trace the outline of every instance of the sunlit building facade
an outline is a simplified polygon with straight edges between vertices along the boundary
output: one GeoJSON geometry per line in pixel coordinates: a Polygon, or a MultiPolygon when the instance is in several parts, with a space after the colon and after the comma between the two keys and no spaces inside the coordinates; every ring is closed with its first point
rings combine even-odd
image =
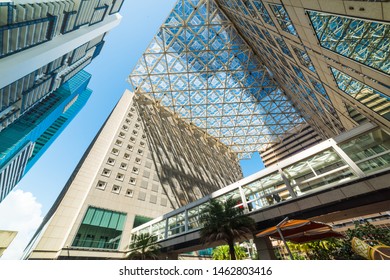
{"type": "MultiPolygon", "coordinates": [[[[183,163],[190,162],[187,150],[168,141],[177,140],[175,129],[165,130],[169,127],[191,127],[197,131],[183,138],[190,142],[203,137],[213,147],[221,147],[236,154],[239,159],[248,158],[257,150],[265,155],[274,149],[269,170],[262,173],[271,172],[265,187],[261,182],[255,187],[258,194],[246,197],[240,190],[236,193],[244,207],[252,211],[272,206],[283,200],[300,199],[303,190],[294,189],[300,179],[305,193],[310,194],[313,182],[318,182],[318,189],[328,184],[335,186],[354,178],[366,178],[365,169],[387,172],[390,161],[388,154],[388,141],[390,124],[389,57],[390,50],[389,1],[368,1],[320,0],[307,1],[213,0],[179,0],[138,61],[128,78],[134,92],[135,110],[140,117],[161,185],[168,184],[167,198],[172,194],[173,208],[187,203],[204,192],[182,186],[173,179],[182,174],[183,163]],[[321,142],[312,152],[333,143],[331,139],[362,124],[380,131],[362,137],[373,147],[380,146],[385,148],[361,159],[343,159],[337,155],[345,153],[333,144],[335,151],[325,150],[319,155],[301,153],[304,149],[321,142]],[[161,116],[173,116],[176,122],[159,126],[161,116]],[[282,161],[290,168],[283,169],[273,164],[282,161]],[[349,173],[345,173],[348,164],[354,167],[349,173]],[[261,200],[259,208],[254,209],[255,201],[261,200]],[[321,172],[314,171],[311,165],[317,165],[321,172]],[[299,158],[287,158],[299,152],[299,158]],[[279,194],[274,199],[270,194],[279,194]]],[[[125,213],[115,209],[120,199],[111,204],[95,200],[91,204],[103,165],[97,165],[82,192],[88,194],[85,200],[76,199],[73,191],[65,188],[53,211],[74,203],[83,211],[72,214],[72,223],[65,226],[71,234],[52,237],[49,232],[56,230],[57,221],[51,212],[27,250],[26,258],[66,258],[69,251],[76,258],[125,256],[122,243],[113,251],[98,250],[94,252],[82,253],[75,241],[84,224],[101,227],[102,220],[95,214],[110,216],[108,212],[125,213]],[[49,238],[58,238],[56,245],[51,247],[49,238]],[[43,253],[51,250],[51,255],[43,253]],[[95,216],[99,221],[92,222],[95,216]]],[[[149,231],[172,236],[196,222],[184,207],[182,212],[168,214],[176,219],[172,224],[158,223],[149,231]]],[[[125,217],[128,224],[121,223],[121,241],[129,242],[128,230],[136,226],[134,213],[125,217]]],[[[207,161],[201,160],[194,168],[207,179],[212,162],[203,170],[196,169],[206,166],[207,161]]],[[[104,155],[114,145],[116,132],[107,133],[111,136],[104,147],[104,155]]],[[[360,142],[355,138],[348,147],[352,152],[360,142]]],[[[232,185],[225,191],[232,192],[232,185]]],[[[97,164],[107,160],[100,158],[97,164]]],[[[141,207],[148,207],[148,202],[141,207]]]]}
{"type": "Polygon", "coordinates": [[[105,258],[124,258],[128,250],[131,229],[150,220],[194,201],[242,178],[241,171],[236,154],[220,142],[206,138],[203,132],[179,119],[171,112],[149,100],[134,99],[134,93],[126,91],[79,163],[55,204],[49,212],[30,244],[25,257],[32,259],[46,259],[67,258],[82,259],[105,258]]]}

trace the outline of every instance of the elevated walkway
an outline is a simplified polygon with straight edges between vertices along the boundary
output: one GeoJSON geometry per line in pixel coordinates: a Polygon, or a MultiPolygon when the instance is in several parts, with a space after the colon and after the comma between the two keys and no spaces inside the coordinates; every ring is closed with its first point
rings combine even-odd
{"type": "Polygon", "coordinates": [[[199,216],[209,199],[225,200],[231,197],[238,200],[237,207],[244,207],[244,212],[255,220],[257,230],[261,230],[274,225],[287,216],[291,218],[314,218],[319,221],[329,222],[382,211],[389,211],[390,205],[390,134],[368,123],[335,138],[327,140],[313,147],[280,162],[196,201],[133,229],[132,234],[149,233],[156,236],[163,251],[173,254],[197,250],[216,245],[212,244],[202,245],[199,240],[199,216]]]}

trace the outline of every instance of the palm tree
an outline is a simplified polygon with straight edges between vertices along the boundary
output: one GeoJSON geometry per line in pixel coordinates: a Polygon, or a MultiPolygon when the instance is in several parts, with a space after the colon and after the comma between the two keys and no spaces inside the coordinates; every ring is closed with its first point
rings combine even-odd
{"type": "Polygon", "coordinates": [[[159,250],[160,246],[157,244],[155,244],[156,240],[156,236],[152,236],[148,233],[144,233],[144,234],[137,235],[133,235],[132,238],[132,243],[129,245],[130,251],[127,256],[127,259],[134,260],[157,260],[158,258],[159,250]]]}
{"type": "Polygon", "coordinates": [[[235,207],[237,204],[237,200],[229,199],[222,203],[212,199],[202,212],[200,218],[200,223],[204,225],[200,232],[200,236],[203,243],[209,243],[222,240],[226,242],[229,247],[229,249],[231,260],[236,260],[234,245],[235,241],[252,234],[255,229],[255,224],[253,219],[247,216],[243,215],[243,208],[235,207]]]}
{"type": "MultiPolygon", "coordinates": [[[[213,260],[230,260],[231,258],[229,247],[230,246],[224,245],[223,246],[219,246],[213,249],[212,256],[213,260]]],[[[243,248],[237,245],[235,247],[234,245],[236,259],[238,260],[242,260],[247,258],[247,256],[243,248]]]]}

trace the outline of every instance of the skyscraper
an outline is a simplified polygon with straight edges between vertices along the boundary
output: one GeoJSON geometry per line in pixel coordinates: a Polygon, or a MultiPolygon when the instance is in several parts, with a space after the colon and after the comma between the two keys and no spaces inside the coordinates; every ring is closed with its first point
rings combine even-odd
{"type": "Polygon", "coordinates": [[[40,104],[19,118],[5,129],[0,132],[0,137],[2,140],[0,144],[0,202],[4,199],[22,177],[32,166],[68,124],[87,102],[92,92],[87,86],[90,79],[91,75],[82,70],[50,95],[41,101],[40,104]]]}
{"type": "MultiPolygon", "coordinates": [[[[238,158],[247,158],[255,151],[265,151],[278,145],[283,149],[295,144],[288,139],[295,139],[305,147],[337,135],[368,121],[376,123],[383,131],[382,138],[386,139],[385,148],[369,156],[369,168],[379,165],[387,170],[390,163],[387,146],[389,124],[389,45],[388,2],[369,2],[336,0],[298,1],[222,0],[179,0],[130,74],[129,79],[134,91],[135,112],[140,117],[160,184],[174,208],[207,193],[201,188],[182,187],[191,180],[177,180],[181,174],[192,175],[201,174],[206,184],[215,172],[209,166],[216,166],[222,176],[215,177],[229,182],[232,178],[212,161],[220,162],[218,157],[208,157],[209,165],[206,160],[187,159],[188,152],[180,145],[176,145],[175,139],[185,139],[192,149],[203,146],[195,140],[202,136],[208,143],[204,153],[213,155],[212,151],[235,153],[238,158]],[[306,127],[315,141],[304,141],[306,127]],[[174,116],[173,122],[161,121],[161,116],[174,116]],[[186,172],[184,166],[189,163],[197,173],[186,172]],[[178,138],[176,131],[187,132],[186,137],[178,138]]],[[[165,209],[159,209],[134,223],[142,213],[150,213],[148,207],[159,199],[152,192],[146,193],[141,189],[150,185],[141,185],[138,194],[121,181],[128,175],[102,164],[115,164],[116,160],[107,153],[119,156],[129,154],[115,146],[128,145],[132,136],[124,142],[117,130],[122,123],[114,125],[114,112],[76,170],[78,174],[72,177],[28,248],[26,258],[97,258],[104,257],[113,258],[125,255],[122,242],[129,242],[128,230],[165,209]],[[99,188],[107,192],[122,194],[125,185],[127,196],[136,195],[141,202],[150,197],[150,203],[123,202],[140,214],[120,209],[124,197],[108,202],[113,196],[95,194],[99,188]],[[109,236],[101,234],[114,216],[116,221],[109,236]],[[103,151],[90,168],[94,151],[99,148],[103,151]],[[68,207],[74,207],[71,215],[61,217],[68,207]],[[84,249],[100,245],[100,249],[92,252],[84,249]],[[121,244],[108,247],[120,239],[121,244]],[[103,176],[115,178],[106,180],[103,176]],[[78,183],[82,178],[86,182],[78,183]]],[[[274,165],[266,189],[275,192],[297,182],[288,182],[286,172],[274,165]]],[[[173,234],[182,230],[184,217],[172,214],[177,220],[169,230],[173,234]]],[[[312,173],[324,185],[328,170],[326,166],[323,174],[312,173]]],[[[155,223],[160,227],[152,232],[163,232],[168,224],[155,223]]],[[[287,153],[278,155],[284,158],[296,152],[287,149],[287,153]]],[[[299,195],[290,190],[292,199],[299,199],[299,195]]],[[[115,111],[126,102],[122,97],[115,111]]],[[[136,177],[129,174],[131,182],[138,182],[136,177]]],[[[260,183],[259,192],[265,192],[265,187],[260,183]]],[[[371,136],[370,142],[382,141],[371,136]]],[[[302,172],[300,163],[293,167],[302,172]]],[[[227,161],[234,167],[234,157],[227,161]]],[[[136,164],[133,172],[140,172],[136,164]]],[[[302,153],[299,160],[306,161],[302,153]]],[[[341,176],[335,184],[342,181],[341,176]]]]}
{"type": "Polygon", "coordinates": [[[84,1],[50,1],[20,0],[22,1],[4,2],[0,3],[0,93],[1,105],[0,112],[1,122],[0,131],[6,127],[69,79],[91,62],[99,54],[104,42],[104,35],[119,23],[121,17],[117,14],[122,1],[111,0],[107,1],[88,0],[84,1]]]}
{"type": "Polygon", "coordinates": [[[86,101],[90,93],[85,87],[90,77],[85,73],[76,78],[65,87],[61,87],[92,61],[100,52],[104,44],[104,38],[107,32],[120,23],[118,12],[123,2],[119,0],[109,0],[105,1],[87,0],[64,1],[60,0],[39,1],[33,0],[18,0],[16,1],[1,1],[0,6],[0,138],[1,156],[0,160],[1,180],[0,188],[1,192],[0,203],[4,198],[48,146],[56,138],[51,136],[64,128],[66,124],[60,123],[71,119],[86,101]],[[83,94],[77,93],[80,99],[64,117],[55,121],[52,117],[40,120],[46,124],[35,123],[39,118],[39,114],[43,115],[55,112],[54,106],[60,106],[62,102],[57,102],[62,92],[69,91],[71,95],[75,93],[69,86],[77,82],[85,86],[83,94]],[[48,130],[39,135],[36,133],[43,127],[48,130]],[[35,131],[26,126],[28,122],[35,127],[35,131]],[[55,122],[51,128],[47,126],[50,121],[55,122]],[[21,123],[25,124],[24,128],[19,127],[21,123]],[[33,152],[34,140],[36,144],[33,152]],[[27,160],[29,163],[26,170],[27,160]]]}
{"type": "Polygon", "coordinates": [[[179,119],[171,112],[148,99],[134,99],[134,93],[126,91],[79,163],[55,204],[49,212],[30,245],[32,252],[26,257],[35,259],[76,258],[124,258],[130,239],[130,230],[134,227],[181,206],[185,205],[227,185],[242,177],[237,157],[229,148],[214,139],[208,137],[203,132],[179,119]]]}

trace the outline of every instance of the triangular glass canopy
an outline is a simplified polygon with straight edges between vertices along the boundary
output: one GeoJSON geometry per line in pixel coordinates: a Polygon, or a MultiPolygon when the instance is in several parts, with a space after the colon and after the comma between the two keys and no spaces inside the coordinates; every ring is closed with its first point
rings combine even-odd
{"type": "Polygon", "coordinates": [[[248,45],[238,33],[231,22],[212,0],[179,0],[165,22],[161,27],[128,78],[137,94],[147,94],[188,122],[194,124],[222,142],[238,153],[240,158],[250,157],[252,152],[262,150],[270,144],[277,142],[296,126],[304,121],[248,45]]]}

